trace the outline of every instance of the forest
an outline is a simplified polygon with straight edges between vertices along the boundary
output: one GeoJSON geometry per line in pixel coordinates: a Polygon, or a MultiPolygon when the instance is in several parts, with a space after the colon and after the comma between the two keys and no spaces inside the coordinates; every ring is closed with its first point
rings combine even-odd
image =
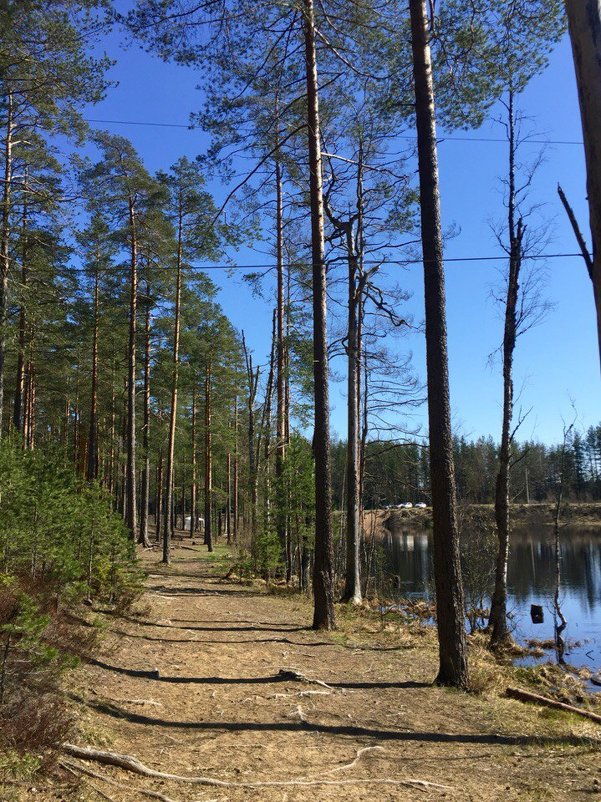
{"type": "MultiPolygon", "coordinates": [[[[514,504],[545,504],[552,510],[557,570],[555,641],[562,639],[559,527],[565,503],[601,501],[601,423],[583,430],[566,417],[562,441],[544,443],[529,435],[513,371],[523,343],[549,312],[542,261],[551,242],[531,187],[544,157],[530,158],[523,95],[565,35],[570,39],[579,94],[586,167],[590,232],[559,185],[559,197],[601,321],[601,198],[598,121],[601,110],[601,9],[597,2],[518,0],[441,1],[241,0],[5,0],[0,7],[0,565],[0,773],[70,738],[73,722],[63,690],[64,676],[80,662],[101,666],[92,613],[129,622],[154,574],[176,583],[184,549],[195,550],[190,570],[208,582],[213,564],[241,582],[282,588],[306,610],[302,626],[328,634],[384,599],[369,598],[368,513],[406,502],[423,503],[432,511],[434,684],[474,691],[462,576],[466,547],[488,561],[489,588],[484,652],[502,665],[513,647],[507,576],[514,504]],[[453,235],[441,218],[437,124],[448,133],[477,129],[494,116],[504,133],[496,242],[501,254],[496,362],[500,431],[473,439],[454,427],[450,402],[444,254],[453,235]],[[199,107],[181,109],[210,144],[195,157],[169,152],[169,168],[153,171],[128,138],[87,122],[91,110],[114,90],[107,36],[193,72],[200,87],[199,107]],[[223,283],[212,270],[224,275],[232,294],[261,300],[272,333],[265,353],[256,352],[252,314],[240,328],[223,311],[223,283]],[[491,505],[492,551],[463,529],[462,505],[491,505]],[[419,320],[410,309],[402,268],[423,270],[425,310],[419,320]],[[343,385],[345,433],[332,431],[332,382],[343,385]],[[413,360],[408,335],[424,338],[426,376],[421,376],[413,360]],[[239,255],[251,252],[261,261],[247,268],[239,255]]],[[[281,680],[306,681],[292,669],[281,680]]],[[[122,672],[153,678],[146,668],[122,672]]]]}

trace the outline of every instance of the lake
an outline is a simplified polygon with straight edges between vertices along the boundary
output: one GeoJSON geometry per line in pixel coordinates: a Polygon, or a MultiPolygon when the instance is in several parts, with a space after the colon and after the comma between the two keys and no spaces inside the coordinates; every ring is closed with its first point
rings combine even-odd
{"type": "MultiPolygon", "coordinates": [[[[564,529],[561,534],[561,581],[560,604],[568,625],[564,633],[568,646],[565,658],[567,662],[577,666],[586,666],[594,673],[601,670],[601,531],[572,530],[564,529]]],[[[541,640],[552,639],[554,634],[553,597],[555,586],[555,565],[553,531],[551,527],[513,532],[508,574],[509,604],[514,638],[523,644],[529,637],[541,640]],[[544,613],[544,623],[533,624],[530,616],[530,604],[542,605],[544,613]]],[[[393,531],[387,531],[382,542],[386,553],[386,571],[398,575],[399,595],[428,597],[433,586],[431,554],[431,533],[423,529],[416,529],[398,521],[391,521],[393,531]]],[[[552,650],[547,656],[555,657],[552,650]]]]}

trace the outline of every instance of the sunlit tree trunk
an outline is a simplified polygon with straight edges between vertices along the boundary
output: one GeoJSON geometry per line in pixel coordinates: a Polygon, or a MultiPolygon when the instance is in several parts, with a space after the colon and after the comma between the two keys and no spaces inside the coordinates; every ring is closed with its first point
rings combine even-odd
{"type": "Polygon", "coordinates": [[[150,281],[146,280],[146,295],[144,341],[144,397],[142,437],[143,461],[141,480],[141,488],[140,525],[138,542],[145,547],[150,547],[148,532],[148,518],[150,495],[150,367],[151,345],[150,341],[151,327],[150,281]]]}
{"type": "Polygon", "coordinates": [[[163,563],[170,564],[170,558],[172,523],[174,457],[177,411],[178,391],[179,353],[180,325],[181,282],[182,258],[183,216],[182,202],[180,198],[178,221],[178,238],[176,272],[176,288],[174,315],[171,396],[169,434],[167,450],[167,462],[165,480],[166,487],[163,538],[163,563]]]}
{"type": "Polygon", "coordinates": [[[10,91],[7,96],[7,114],[5,140],[2,197],[2,212],[0,238],[0,438],[2,437],[3,423],[6,338],[8,303],[8,281],[10,269],[10,213],[13,167],[14,121],[13,95],[10,91]]]}
{"type": "Polygon", "coordinates": [[[286,403],[285,390],[286,371],[285,366],[285,309],[284,286],[284,250],[282,169],[278,154],[276,161],[276,229],[277,236],[276,249],[277,277],[276,329],[277,343],[276,376],[276,441],[275,470],[277,494],[276,499],[276,529],[282,549],[287,554],[287,576],[289,581],[291,573],[291,566],[288,558],[286,522],[283,493],[282,480],[284,465],[286,444],[285,421],[285,407],[286,403]]]}
{"type": "Polygon", "coordinates": [[[330,453],[326,279],[324,235],[324,212],[322,178],[322,164],[315,35],[315,25],[313,0],[304,0],[304,26],[307,103],[307,120],[310,184],[311,236],[313,303],[313,338],[315,421],[313,444],[315,463],[315,552],[313,578],[314,606],[313,629],[335,629],[335,619],[333,597],[333,543],[331,519],[331,476],[330,453]]]}
{"type": "Polygon", "coordinates": [[[88,437],[88,447],[86,477],[88,482],[92,482],[98,478],[98,342],[99,320],[99,255],[97,251],[94,278],[93,319],[91,374],[90,411],[88,437]]]}
{"type": "Polygon", "coordinates": [[[196,405],[196,385],[194,385],[192,392],[191,425],[191,469],[192,473],[191,482],[191,513],[190,533],[192,537],[197,529],[197,519],[198,515],[197,508],[197,468],[196,429],[196,405]]]}
{"type": "Polygon", "coordinates": [[[425,0],[409,0],[410,8],[420,190],[421,232],[424,266],[426,329],[426,349],[431,480],[433,515],[433,547],[439,653],[438,684],[468,688],[468,676],[463,593],[461,577],[450,413],[442,232],[441,226],[434,97],[425,0]]]}
{"type": "Polygon", "coordinates": [[[28,204],[27,167],[24,171],[23,198],[22,223],[21,276],[21,296],[19,314],[18,350],[17,361],[17,370],[13,411],[13,424],[18,433],[23,431],[23,406],[25,386],[25,355],[27,335],[27,322],[26,299],[28,272],[28,239],[27,235],[28,215],[28,204]]]}
{"type": "Polygon", "coordinates": [[[137,316],[138,264],[137,222],[134,201],[131,197],[129,203],[130,249],[130,292],[127,399],[126,451],[127,457],[125,483],[125,521],[131,536],[135,541],[137,532],[136,460],[136,350],[137,316]]]}
{"type": "Polygon", "coordinates": [[[163,524],[162,512],[163,500],[163,454],[161,449],[158,456],[158,460],[156,476],[156,490],[155,513],[155,533],[157,542],[160,542],[163,524]]]}
{"type": "Polygon", "coordinates": [[[234,403],[234,448],[233,471],[232,505],[233,525],[233,537],[234,543],[238,543],[238,532],[239,510],[238,500],[239,486],[238,439],[238,396],[236,396],[234,403]]]}
{"type": "Polygon", "coordinates": [[[205,530],[205,536],[204,541],[207,546],[209,552],[213,552],[212,511],[212,397],[211,374],[211,364],[207,362],[205,378],[205,493],[204,504],[205,530]]]}

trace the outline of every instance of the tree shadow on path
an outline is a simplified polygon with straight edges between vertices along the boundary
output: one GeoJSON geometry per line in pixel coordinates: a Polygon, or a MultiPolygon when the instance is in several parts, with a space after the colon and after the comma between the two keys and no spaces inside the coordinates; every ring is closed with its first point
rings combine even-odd
{"type": "Polygon", "coordinates": [[[530,736],[466,733],[448,733],[421,731],[397,731],[349,725],[330,725],[305,721],[293,722],[234,722],[212,721],[191,722],[187,721],[171,721],[164,719],[151,717],[125,710],[113,704],[105,702],[85,702],[91,707],[100,712],[115,718],[126,720],[131,723],[159,727],[201,731],[262,732],[285,732],[290,733],[311,732],[342,736],[363,737],[378,740],[387,740],[411,742],[485,744],[507,746],[547,746],[568,745],[581,746],[591,743],[590,739],[574,736],[557,737],[549,736],[530,736]]]}
{"type": "MultiPolygon", "coordinates": [[[[231,678],[211,676],[205,677],[197,677],[161,676],[157,670],[139,670],[112,665],[95,658],[89,658],[87,662],[92,665],[118,674],[147,679],[159,682],[177,684],[213,684],[217,685],[232,684],[273,684],[287,682],[303,682],[294,677],[291,672],[283,671],[279,674],[262,677],[237,677],[231,678]]],[[[347,689],[428,688],[433,687],[431,683],[406,681],[402,682],[327,682],[327,687],[337,689],[347,689]]]]}

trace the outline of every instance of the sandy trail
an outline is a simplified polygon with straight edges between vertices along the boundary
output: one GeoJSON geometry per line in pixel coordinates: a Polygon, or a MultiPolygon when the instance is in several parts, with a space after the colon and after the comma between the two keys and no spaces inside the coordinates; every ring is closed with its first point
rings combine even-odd
{"type": "Polygon", "coordinates": [[[79,672],[77,693],[83,700],[79,744],[130,754],[154,770],[185,776],[201,775],[236,785],[210,787],[141,777],[114,767],[78,762],[112,782],[86,776],[77,799],[131,802],[149,798],[143,789],[171,802],[260,800],[286,802],[301,800],[371,800],[589,800],[601,787],[599,749],[601,733],[597,725],[503,699],[474,696],[431,687],[437,660],[432,648],[409,641],[407,647],[384,646],[357,640],[356,647],[338,635],[324,635],[305,628],[311,617],[306,600],[293,596],[272,596],[259,589],[226,582],[202,550],[176,549],[171,569],[162,569],[156,553],[144,556],[149,575],[143,616],[107,617],[112,650],[79,672]],[[416,779],[447,788],[392,784],[416,779]],[[290,670],[326,684],[291,679],[290,670]],[[282,785],[245,786],[274,782],[282,785]]]}

